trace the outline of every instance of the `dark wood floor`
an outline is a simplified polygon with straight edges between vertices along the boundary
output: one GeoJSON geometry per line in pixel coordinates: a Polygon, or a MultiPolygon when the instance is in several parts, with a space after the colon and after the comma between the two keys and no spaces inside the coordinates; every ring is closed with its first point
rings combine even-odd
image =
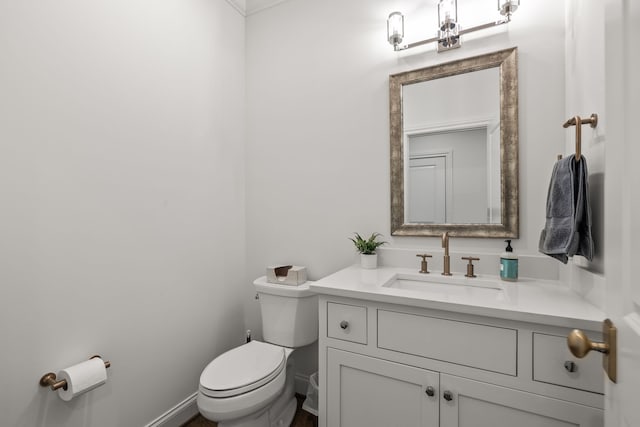
{"type": "MultiPolygon", "coordinates": [[[[317,427],[317,417],[309,413],[301,408],[305,398],[304,396],[297,394],[296,395],[298,406],[294,419],[290,427],[317,427]]],[[[181,427],[217,427],[217,423],[210,421],[199,415],[186,423],[181,427]]]]}

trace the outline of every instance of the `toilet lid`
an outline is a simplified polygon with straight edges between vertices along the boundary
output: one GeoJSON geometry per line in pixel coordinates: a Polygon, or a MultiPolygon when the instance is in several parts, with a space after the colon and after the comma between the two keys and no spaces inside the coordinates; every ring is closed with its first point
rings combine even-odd
{"type": "Polygon", "coordinates": [[[205,368],[200,378],[200,384],[206,395],[213,397],[231,397],[251,391],[269,382],[281,372],[286,364],[286,360],[284,348],[270,344],[257,341],[252,341],[241,346],[228,351],[215,359],[205,368]]]}

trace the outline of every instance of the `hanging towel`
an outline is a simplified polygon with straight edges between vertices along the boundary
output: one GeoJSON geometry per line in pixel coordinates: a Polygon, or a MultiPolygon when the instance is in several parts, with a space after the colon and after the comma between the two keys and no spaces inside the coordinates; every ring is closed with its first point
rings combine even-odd
{"type": "Polygon", "coordinates": [[[591,261],[593,257],[593,242],[591,232],[591,212],[589,199],[587,166],[585,156],[581,157],[580,161],[576,161],[575,154],[557,161],[554,167],[548,191],[546,210],[546,220],[545,227],[541,233],[539,243],[539,251],[554,258],[566,264],[570,256],[581,255],[591,261]]]}

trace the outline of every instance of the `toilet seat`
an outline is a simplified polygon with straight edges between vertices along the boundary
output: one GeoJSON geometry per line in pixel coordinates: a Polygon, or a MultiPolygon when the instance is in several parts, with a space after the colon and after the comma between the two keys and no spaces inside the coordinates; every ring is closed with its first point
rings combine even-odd
{"type": "Polygon", "coordinates": [[[204,370],[200,378],[200,390],[204,395],[214,398],[227,398],[244,394],[257,389],[272,381],[285,370],[287,356],[283,347],[257,341],[253,341],[228,351],[213,360],[204,370]]]}

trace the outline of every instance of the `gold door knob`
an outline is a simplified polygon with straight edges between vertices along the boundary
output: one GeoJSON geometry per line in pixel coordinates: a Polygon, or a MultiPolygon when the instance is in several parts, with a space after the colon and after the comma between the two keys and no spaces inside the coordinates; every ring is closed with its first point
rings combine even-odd
{"type": "Polygon", "coordinates": [[[573,355],[578,358],[583,358],[592,350],[599,351],[597,352],[608,354],[609,350],[609,344],[602,342],[592,342],[585,333],[579,329],[575,329],[567,336],[568,347],[573,355]]]}
{"type": "Polygon", "coordinates": [[[584,358],[592,349],[603,354],[603,367],[610,380],[615,383],[617,382],[617,329],[613,324],[610,319],[605,319],[602,326],[603,342],[592,342],[585,333],[578,329],[573,330],[567,337],[567,344],[572,354],[578,358],[584,358]]]}

